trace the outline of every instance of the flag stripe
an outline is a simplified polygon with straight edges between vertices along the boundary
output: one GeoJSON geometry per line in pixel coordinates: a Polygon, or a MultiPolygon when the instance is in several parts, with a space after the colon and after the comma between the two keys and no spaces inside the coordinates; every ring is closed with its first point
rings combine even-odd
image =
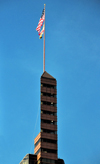
{"type": "Polygon", "coordinates": [[[39,21],[38,25],[36,29],[37,32],[40,33],[40,30],[42,26],[45,19],[45,9],[43,9],[42,14],[39,21]]]}
{"type": "Polygon", "coordinates": [[[44,24],[43,27],[40,33],[38,34],[40,35],[39,39],[41,39],[44,32],[44,24]]]}

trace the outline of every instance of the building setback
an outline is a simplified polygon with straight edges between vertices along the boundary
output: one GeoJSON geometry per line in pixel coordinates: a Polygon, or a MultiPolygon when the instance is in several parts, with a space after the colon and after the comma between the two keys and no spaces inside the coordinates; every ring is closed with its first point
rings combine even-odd
{"type": "Polygon", "coordinates": [[[40,132],[34,140],[34,155],[27,154],[24,158],[20,163],[21,164],[36,164],[34,163],[41,164],[64,164],[64,162],[62,159],[58,159],[58,155],[57,140],[57,83],[56,79],[49,74],[46,71],[42,74],[41,79],[41,117],[40,128],[41,126],[40,132]],[[29,158],[27,159],[26,157],[28,156],[29,158]],[[33,159],[32,157],[33,155],[33,159]],[[25,162],[27,163],[24,163],[25,162]]]}

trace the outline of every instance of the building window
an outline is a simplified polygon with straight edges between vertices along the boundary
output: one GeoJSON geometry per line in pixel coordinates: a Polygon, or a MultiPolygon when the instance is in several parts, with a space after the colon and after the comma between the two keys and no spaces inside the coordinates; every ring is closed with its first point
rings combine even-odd
{"type": "Polygon", "coordinates": [[[36,147],[41,140],[40,138],[34,145],[36,147]]]}
{"type": "Polygon", "coordinates": [[[42,148],[42,150],[41,151],[45,153],[52,153],[57,154],[57,150],[49,149],[42,148]]]}
{"type": "Polygon", "coordinates": [[[45,120],[41,119],[41,123],[45,123],[55,125],[57,125],[57,122],[52,120],[45,120]]]}
{"type": "Polygon", "coordinates": [[[57,144],[57,140],[47,139],[42,139],[42,142],[53,143],[53,144],[57,144]]]}
{"type": "Polygon", "coordinates": [[[41,151],[41,147],[35,154],[36,155],[41,151]]]}
{"type": "Polygon", "coordinates": [[[42,129],[42,132],[53,134],[57,134],[57,131],[50,130],[44,129],[42,129]]]}
{"type": "Polygon", "coordinates": [[[41,84],[41,87],[44,87],[56,89],[56,85],[45,84],[41,84]]]}
{"type": "Polygon", "coordinates": [[[44,96],[51,97],[55,97],[56,99],[56,95],[54,94],[49,93],[45,92],[41,92],[41,97],[43,95],[44,96]]]}
{"type": "Polygon", "coordinates": [[[57,113],[56,112],[52,112],[43,110],[41,110],[41,113],[51,115],[57,116],[57,113]]]}

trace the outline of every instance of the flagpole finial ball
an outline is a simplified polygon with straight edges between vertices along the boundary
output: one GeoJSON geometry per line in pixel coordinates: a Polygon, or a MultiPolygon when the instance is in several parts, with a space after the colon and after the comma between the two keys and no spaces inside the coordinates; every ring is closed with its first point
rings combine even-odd
{"type": "Polygon", "coordinates": [[[43,5],[46,6],[46,4],[43,5]]]}

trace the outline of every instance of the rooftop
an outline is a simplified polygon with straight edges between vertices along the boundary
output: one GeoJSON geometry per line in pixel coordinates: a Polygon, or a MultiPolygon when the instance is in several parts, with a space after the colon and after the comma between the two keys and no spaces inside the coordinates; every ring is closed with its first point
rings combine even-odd
{"type": "Polygon", "coordinates": [[[41,77],[52,79],[56,80],[55,79],[55,78],[45,71],[44,71],[41,77]]]}

